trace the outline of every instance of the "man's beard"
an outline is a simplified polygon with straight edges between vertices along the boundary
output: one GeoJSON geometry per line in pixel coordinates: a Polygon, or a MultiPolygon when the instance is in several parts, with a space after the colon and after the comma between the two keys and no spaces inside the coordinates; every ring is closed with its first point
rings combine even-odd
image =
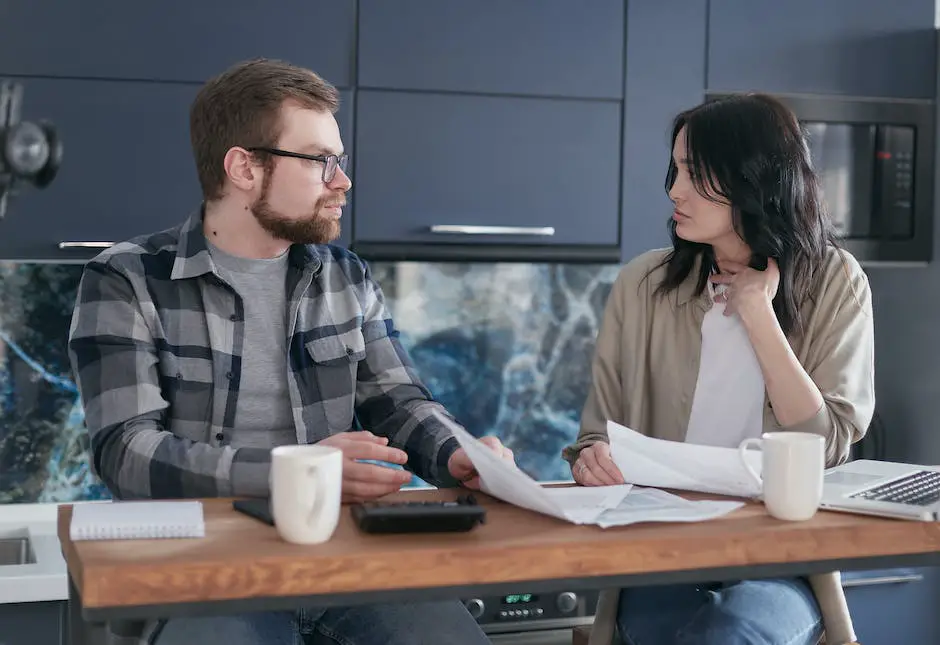
{"type": "Polygon", "coordinates": [[[274,237],[292,244],[325,244],[337,239],[340,233],[340,220],[321,216],[325,204],[336,201],[336,195],[324,196],[318,199],[311,213],[298,218],[289,218],[271,208],[267,200],[268,192],[268,187],[264,185],[261,196],[251,205],[250,209],[256,220],[264,230],[274,237]]]}

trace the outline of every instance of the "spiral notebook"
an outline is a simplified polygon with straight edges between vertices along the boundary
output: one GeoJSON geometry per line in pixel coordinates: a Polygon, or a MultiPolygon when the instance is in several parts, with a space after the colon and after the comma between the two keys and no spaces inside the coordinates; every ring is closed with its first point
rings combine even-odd
{"type": "Polygon", "coordinates": [[[205,528],[202,503],[198,501],[138,501],[78,504],[74,505],[70,527],[70,539],[75,540],[107,540],[205,537],[205,528]]]}

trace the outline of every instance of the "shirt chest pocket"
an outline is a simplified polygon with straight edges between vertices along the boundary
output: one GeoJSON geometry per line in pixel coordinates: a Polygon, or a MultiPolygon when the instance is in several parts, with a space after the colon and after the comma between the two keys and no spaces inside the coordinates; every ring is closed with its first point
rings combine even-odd
{"type": "Polygon", "coordinates": [[[198,357],[163,356],[160,361],[163,368],[163,392],[169,404],[167,423],[167,429],[179,436],[197,441],[205,441],[209,426],[214,388],[213,365],[210,359],[198,357]]]}
{"type": "Polygon", "coordinates": [[[306,350],[313,362],[313,369],[317,390],[314,396],[322,407],[329,427],[330,434],[347,431],[352,427],[355,405],[356,384],[360,361],[366,359],[365,341],[361,330],[357,328],[342,333],[313,340],[305,344],[306,350]]]}

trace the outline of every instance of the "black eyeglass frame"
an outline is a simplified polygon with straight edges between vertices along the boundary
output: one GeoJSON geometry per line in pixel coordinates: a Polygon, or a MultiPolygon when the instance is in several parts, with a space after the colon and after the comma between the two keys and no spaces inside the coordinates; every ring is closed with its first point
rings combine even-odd
{"type": "Polygon", "coordinates": [[[322,175],[322,179],[324,183],[330,183],[335,177],[337,169],[341,169],[346,174],[348,165],[348,154],[334,155],[336,154],[320,155],[313,155],[289,151],[276,148],[256,146],[245,148],[248,152],[262,152],[278,156],[296,158],[324,163],[322,175]],[[329,178],[327,175],[329,171],[329,178]]]}

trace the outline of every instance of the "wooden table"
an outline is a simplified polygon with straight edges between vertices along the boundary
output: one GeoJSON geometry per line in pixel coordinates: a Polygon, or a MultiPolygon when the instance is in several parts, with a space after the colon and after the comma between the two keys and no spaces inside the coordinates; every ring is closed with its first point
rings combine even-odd
{"type": "MultiPolygon", "coordinates": [[[[205,539],[72,542],[69,537],[71,505],[60,506],[58,532],[70,575],[70,631],[75,645],[108,621],[343,605],[508,593],[523,587],[528,591],[597,589],[609,587],[802,575],[823,571],[940,565],[940,523],[924,523],[823,512],[808,522],[790,523],[769,518],[762,505],[751,503],[721,519],[691,524],[647,524],[607,529],[574,525],[478,495],[488,512],[487,523],[468,533],[378,536],[359,533],[345,507],[334,537],[325,545],[299,546],[280,541],[275,529],[232,510],[230,500],[205,500],[206,534],[205,539]]],[[[454,490],[425,490],[398,494],[410,498],[453,499],[454,490]]]]}

